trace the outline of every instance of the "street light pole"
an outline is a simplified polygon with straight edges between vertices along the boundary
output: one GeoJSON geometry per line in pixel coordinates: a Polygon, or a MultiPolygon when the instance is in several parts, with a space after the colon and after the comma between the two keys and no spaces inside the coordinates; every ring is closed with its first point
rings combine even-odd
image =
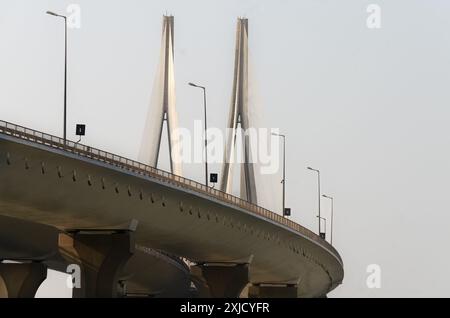
{"type": "Polygon", "coordinates": [[[66,136],[67,128],[67,17],[63,15],[57,14],[53,12],[49,11],[45,12],[48,14],[56,17],[60,17],[64,19],[64,40],[65,44],[64,47],[65,51],[64,56],[65,61],[64,62],[64,112],[63,135],[64,145],[66,145],[67,135],[66,136]]]}
{"type": "Polygon", "coordinates": [[[205,138],[204,142],[205,146],[205,181],[206,187],[209,187],[208,174],[208,164],[207,139],[208,141],[207,134],[207,111],[206,92],[206,88],[203,86],[197,85],[193,83],[190,82],[189,85],[193,87],[200,88],[203,90],[204,108],[204,128],[205,138]]]}
{"type": "Polygon", "coordinates": [[[333,223],[334,215],[333,217],[334,211],[334,198],[330,196],[323,194],[322,196],[326,198],[331,200],[331,227],[330,240],[331,246],[333,243],[333,223]]]}
{"type": "Polygon", "coordinates": [[[281,181],[283,185],[282,204],[282,215],[285,216],[285,199],[286,179],[286,136],[282,134],[272,133],[272,135],[277,136],[283,138],[283,177],[282,181],[281,181]]]}
{"type": "Polygon", "coordinates": [[[307,167],[307,169],[313,171],[317,172],[318,176],[318,208],[319,226],[319,235],[321,232],[321,224],[320,220],[321,216],[321,198],[320,181],[320,170],[309,167],[307,167]]]}

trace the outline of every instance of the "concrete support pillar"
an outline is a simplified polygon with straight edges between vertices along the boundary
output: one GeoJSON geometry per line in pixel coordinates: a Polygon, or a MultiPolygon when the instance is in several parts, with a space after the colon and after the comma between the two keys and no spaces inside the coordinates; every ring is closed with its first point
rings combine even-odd
{"type": "Polygon", "coordinates": [[[229,298],[238,298],[244,287],[248,284],[249,280],[248,264],[215,264],[200,264],[191,266],[191,273],[194,282],[198,288],[200,297],[229,298]]]}
{"type": "Polygon", "coordinates": [[[41,263],[0,263],[0,298],[33,298],[42,282],[47,278],[47,266],[41,263]]]}
{"type": "Polygon", "coordinates": [[[297,298],[298,289],[296,285],[289,285],[283,284],[279,285],[271,284],[258,284],[250,286],[248,294],[248,298],[297,298]]]}
{"type": "MultiPolygon", "coordinates": [[[[80,288],[74,288],[73,295],[76,298],[113,298],[122,296],[119,279],[124,267],[126,263],[133,254],[135,249],[134,232],[128,230],[124,231],[97,230],[91,231],[84,230],[72,232],[72,247],[78,258],[80,260],[81,274],[80,288]]],[[[64,248],[66,252],[69,251],[66,241],[64,248]]]]}

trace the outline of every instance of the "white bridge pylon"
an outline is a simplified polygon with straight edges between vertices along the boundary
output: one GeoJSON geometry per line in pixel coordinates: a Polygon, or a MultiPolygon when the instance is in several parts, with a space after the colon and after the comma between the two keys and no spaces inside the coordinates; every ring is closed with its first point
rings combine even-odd
{"type": "MultiPolygon", "coordinates": [[[[242,18],[238,18],[237,24],[233,87],[229,117],[227,127],[232,132],[228,135],[224,155],[224,160],[222,168],[221,181],[221,190],[231,194],[233,184],[232,180],[233,175],[232,170],[236,148],[239,143],[236,143],[239,129],[244,132],[251,127],[249,112],[248,83],[248,19],[242,18]]],[[[240,183],[240,194],[241,198],[257,205],[257,197],[254,167],[251,158],[251,146],[250,137],[246,134],[242,134],[243,159],[241,164],[240,183]]]]}
{"type": "Polygon", "coordinates": [[[139,161],[150,165],[157,168],[161,144],[164,122],[166,123],[168,139],[171,173],[182,176],[182,169],[180,157],[179,140],[179,136],[175,133],[178,128],[178,116],[176,110],[174,67],[174,16],[163,16],[163,22],[160,59],[156,77],[154,82],[148,114],[146,120],[142,141],[139,153],[139,161]]]}

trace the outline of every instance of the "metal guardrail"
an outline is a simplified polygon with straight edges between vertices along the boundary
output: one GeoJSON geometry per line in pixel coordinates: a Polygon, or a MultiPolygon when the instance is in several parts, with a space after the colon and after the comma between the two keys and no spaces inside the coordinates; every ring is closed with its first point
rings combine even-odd
{"type": "Polygon", "coordinates": [[[222,191],[208,187],[198,182],[144,164],[115,154],[67,140],[65,144],[63,138],[55,136],[1,120],[0,121],[0,133],[43,145],[109,164],[139,174],[157,179],[163,182],[187,189],[193,190],[199,193],[206,194],[212,197],[263,217],[267,219],[290,228],[314,241],[333,252],[340,261],[342,263],[339,253],[327,242],[311,231],[294,222],[271,211],[222,191]]]}

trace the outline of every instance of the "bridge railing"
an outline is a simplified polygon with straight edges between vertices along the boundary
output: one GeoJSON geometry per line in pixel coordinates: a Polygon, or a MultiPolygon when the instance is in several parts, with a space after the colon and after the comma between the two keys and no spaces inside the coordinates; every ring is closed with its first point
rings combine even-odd
{"type": "Polygon", "coordinates": [[[143,175],[148,176],[173,185],[203,193],[222,201],[239,207],[270,220],[290,228],[298,232],[332,251],[341,260],[339,254],[330,244],[311,231],[296,223],[291,220],[264,208],[222,191],[208,187],[196,181],[176,175],[160,169],[105,151],[75,142],[68,140],[65,143],[63,138],[38,131],[8,122],[0,120],[0,133],[12,136],[68,152],[105,163],[143,175]]]}

